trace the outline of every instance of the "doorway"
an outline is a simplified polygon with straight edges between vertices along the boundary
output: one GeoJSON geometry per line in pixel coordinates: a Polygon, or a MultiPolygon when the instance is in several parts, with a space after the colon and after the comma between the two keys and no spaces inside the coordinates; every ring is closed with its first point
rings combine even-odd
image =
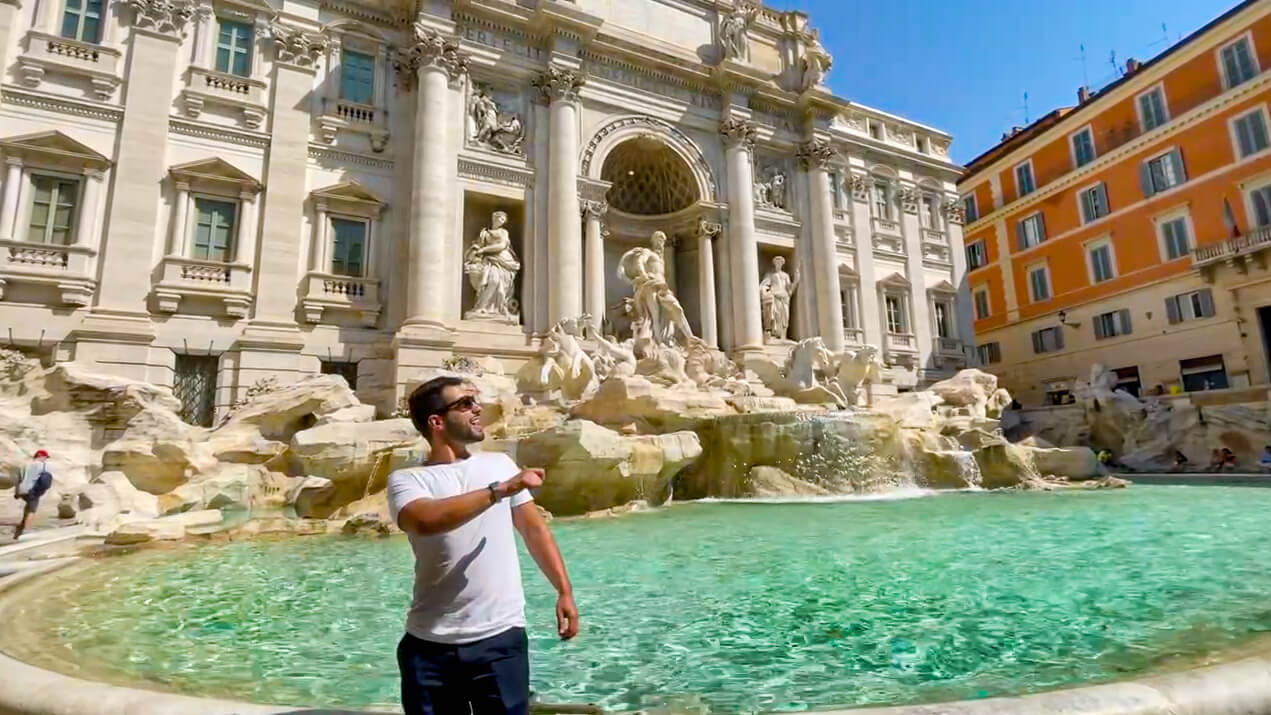
{"type": "Polygon", "coordinates": [[[1269,382],[1271,382],[1271,306],[1264,306],[1257,309],[1258,321],[1261,332],[1263,351],[1264,364],[1268,373],[1267,377],[1269,382]]]}

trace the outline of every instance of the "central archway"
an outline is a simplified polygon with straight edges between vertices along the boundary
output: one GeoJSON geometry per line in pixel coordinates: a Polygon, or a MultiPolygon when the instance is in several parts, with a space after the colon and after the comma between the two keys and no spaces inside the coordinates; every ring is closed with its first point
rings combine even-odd
{"type": "Polygon", "coordinates": [[[611,209],[638,216],[661,216],[673,214],[688,208],[700,201],[696,178],[680,156],[662,141],[651,136],[630,139],[615,147],[605,159],[600,177],[611,185],[605,197],[611,209]]]}

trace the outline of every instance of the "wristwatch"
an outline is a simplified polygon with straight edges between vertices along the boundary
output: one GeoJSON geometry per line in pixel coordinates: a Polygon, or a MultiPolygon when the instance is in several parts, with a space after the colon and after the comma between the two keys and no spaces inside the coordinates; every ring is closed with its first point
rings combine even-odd
{"type": "Polygon", "coordinates": [[[488,484],[486,488],[490,493],[492,499],[492,503],[498,503],[501,498],[498,492],[499,482],[495,481],[488,484]]]}

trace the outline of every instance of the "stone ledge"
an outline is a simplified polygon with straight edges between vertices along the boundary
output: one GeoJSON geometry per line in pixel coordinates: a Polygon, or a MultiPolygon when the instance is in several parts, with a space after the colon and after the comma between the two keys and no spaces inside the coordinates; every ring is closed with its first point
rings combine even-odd
{"type": "MultiPolygon", "coordinates": [[[[819,711],[824,715],[1054,715],[1110,715],[1120,713],[1128,715],[1239,715],[1271,712],[1271,653],[1219,665],[1123,682],[1075,688],[1030,695],[934,704],[819,711]]],[[[165,715],[178,712],[187,715],[299,715],[306,713],[333,715],[373,712],[259,705],[165,693],[93,682],[34,667],[0,652],[0,671],[7,674],[0,682],[0,715],[45,715],[49,713],[92,713],[96,715],[165,715]]],[[[6,592],[80,560],[68,559],[12,576],[0,583],[0,614],[12,596],[6,592]]],[[[592,711],[584,706],[540,706],[533,709],[538,714],[592,711]]]]}

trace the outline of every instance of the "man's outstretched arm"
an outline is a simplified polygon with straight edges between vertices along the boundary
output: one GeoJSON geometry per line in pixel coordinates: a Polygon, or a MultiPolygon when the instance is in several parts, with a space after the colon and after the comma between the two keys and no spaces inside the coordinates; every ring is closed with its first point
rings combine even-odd
{"type": "Polygon", "coordinates": [[[579,632],[579,616],[572,592],[572,587],[558,547],[545,521],[539,513],[535,504],[531,501],[513,508],[513,522],[536,564],[557,592],[556,614],[559,636],[567,641],[579,632]]]}
{"type": "MultiPolygon", "coordinates": [[[[495,503],[488,489],[481,489],[452,497],[441,499],[418,498],[410,501],[402,507],[398,515],[398,526],[407,533],[418,535],[431,535],[445,533],[461,526],[487,510],[495,503]]],[[[506,498],[526,489],[541,486],[541,470],[526,470],[499,484],[496,489],[498,499],[506,498]]]]}

